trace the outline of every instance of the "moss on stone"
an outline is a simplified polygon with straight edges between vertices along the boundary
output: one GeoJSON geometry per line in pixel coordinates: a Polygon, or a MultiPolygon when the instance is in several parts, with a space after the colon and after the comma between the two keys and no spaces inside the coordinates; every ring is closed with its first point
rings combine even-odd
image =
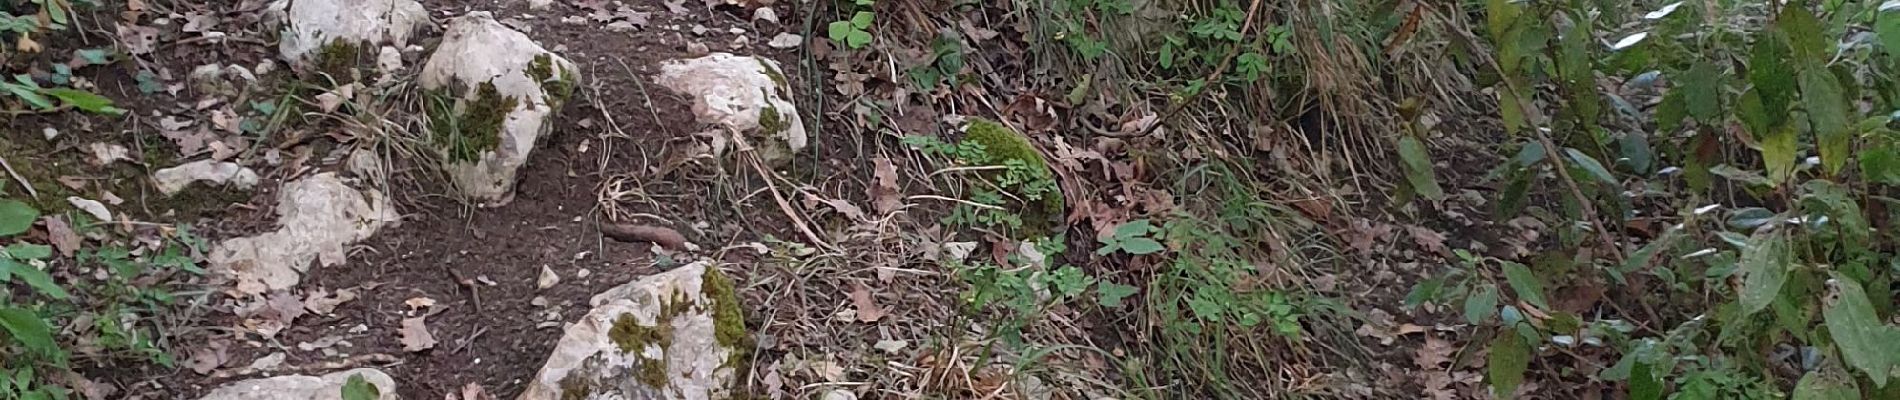
{"type": "Polygon", "coordinates": [[[351,41],[338,39],[333,40],[319,48],[314,65],[317,67],[317,71],[328,75],[337,82],[353,81],[356,69],[363,57],[363,49],[361,45],[351,41]]]}
{"type": "Polygon", "coordinates": [[[714,322],[716,340],[719,345],[732,351],[726,366],[739,369],[751,350],[743,314],[739,302],[735,285],[721,270],[713,266],[707,266],[702,276],[702,293],[713,306],[712,315],[714,322]]]}
{"type": "Polygon", "coordinates": [[[632,314],[622,314],[614,323],[609,331],[609,338],[624,352],[632,356],[637,380],[652,387],[658,388],[665,387],[668,381],[666,377],[668,369],[664,359],[653,359],[646,356],[644,350],[649,344],[661,348],[663,352],[673,343],[672,331],[669,317],[656,318],[656,326],[647,326],[640,324],[632,314]]]}
{"type": "Polygon", "coordinates": [[[479,160],[483,152],[492,151],[499,146],[501,133],[508,114],[518,107],[518,99],[500,94],[492,82],[482,82],[467,99],[456,96],[457,90],[446,88],[431,90],[425,93],[426,113],[430,123],[431,137],[449,162],[473,162],[479,160]]]}
{"type": "Polygon", "coordinates": [[[786,77],[781,71],[774,67],[764,59],[756,59],[760,65],[761,69],[775,84],[777,90],[781,93],[790,92],[789,83],[786,77]]]}
{"type": "MultiPolygon", "coordinates": [[[[985,165],[1003,165],[1013,160],[1018,161],[1029,168],[1036,179],[1045,179],[1053,182],[1054,174],[1048,166],[1046,161],[1025,136],[992,120],[972,117],[966,129],[964,140],[980,144],[984,149],[988,159],[967,161],[985,165]]],[[[1023,210],[1025,223],[1041,223],[1050,216],[1060,215],[1064,206],[1064,200],[1060,191],[1053,188],[1043,194],[1037,206],[1023,210]]],[[[1021,191],[1022,187],[1006,187],[1013,191],[1021,191]]]]}
{"type": "Polygon", "coordinates": [[[536,56],[531,62],[526,72],[530,77],[540,84],[549,102],[551,108],[558,109],[571,97],[578,79],[572,70],[555,62],[551,54],[544,53],[536,56]]]}

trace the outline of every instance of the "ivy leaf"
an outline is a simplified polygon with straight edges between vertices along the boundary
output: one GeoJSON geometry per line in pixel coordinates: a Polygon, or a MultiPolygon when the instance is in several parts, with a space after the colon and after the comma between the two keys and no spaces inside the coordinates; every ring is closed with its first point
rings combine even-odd
{"type": "Polygon", "coordinates": [[[1101,281],[1096,287],[1098,303],[1102,306],[1112,308],[1119,308],[1124,299],[1137,293],[1138,288],[1130,285],[1124,285],[1108,281],[1101,281]]]}
{"type": "Polygon", "coordinates": [[[1617,179],[1599,162],[1595,159],[1573,148],[1565,148],[1566,155],[1581,168],[1593,176],[1607,184],[1613,186],[1618,184],[1617,179]]]}
{"type": "Polygon", "coordinates": [[[1446,196],[1443,190],[1436,181],[1431,160],[1423,143],[1413,135],[1402,135],[1398,142],[1398,150],[1406,178],[1416,193],[1425,198],[1434,201],[1442,200],[1446,196]]]}
{"type": "Polygon", "coordinates": [[[44,320],[30,310],[14,307],[0,309],[0,328],[4,328],[11,338],[27,348],[44,356],[59,358],[61,351],[55,343],[51,333],[51,329],[44,320]]]}
{"type": "Polygon", "coordinates": [[[1542,309],[1549,309],[1544,296],[1540,280],[1523,264],[1512,262],[1504,262],[1503,271],[1509,284],[1520,299],[1542,309]]]}
{"type": "Polygon", "coordinates": [[[1529,364],[1530,350],[1523,337],[1509,330],[1497,332],[1496,337],[1490,343],[1487,365],[1488,377],[1495,396],[1499,398],[1510,398],[1522,381],[1529,364]]]}
{"type": "Polygon", "coordinates": [[[1830,175],[1838,173],[1848,160],[1852,136],[1848,119],[1849,107],[1839,82],[1833,74],[1825,69],[1817,68],[1803,71],[1799,78],[1802,100],[1806,108],[1810,124],[1817,138],[1817,145],[1823,165],[1830,175]]]}
{"type": "Polygon", "coordinates": [[[26,232],[40,215],[39,211],[24,202],[11,199],[0,199],[0,237],[15,235],[26,232]]]}
{"type": "Polygon", "coordinates": [[[1885,387],[1895,366],[1900,363],[1891,344],[1900,339],[1900,333],[1888,326],[1875,314],[1873,306],[1861,285],[1852,279],[1836,273],[1829,282],[1833,292],[1828,297],[1822,311],[1825,324],[1844,360],[1847,364],[1863,372],[1878,386],[1885,387]]]}
{"type": "Polygon", "coordinates": [[[1769,229],[1757,232],[1749,238],[1742,250],[1739,262],[1744,276],[1743,288],[1739,300],[1744,315],[1750,315],[1763,309],[1776,298],[1787,278],[1788,271],[1792,260],[1787,236],[1782,235],[1783,229],[1769,229]]]}
{"type": "Polygon", "coordinates": [[[1478,325],[1489,319],[1496,313],[1498,300],[1498,288],[1494,285],[1486,284],[1480,286],[1475,293],[1466,298],[1464,313],[1468,323],[1478,325]]]}
{"type": "Polygon", "coordinates": [[[347,379],[341,390],[341,400],[375,400],[381,397],[380,389],[368,383],[361,374],[355,374],[347,379]]]}

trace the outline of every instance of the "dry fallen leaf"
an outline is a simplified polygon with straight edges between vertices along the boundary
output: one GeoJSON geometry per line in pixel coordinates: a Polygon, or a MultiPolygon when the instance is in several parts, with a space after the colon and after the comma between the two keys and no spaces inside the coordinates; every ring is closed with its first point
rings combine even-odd
{"type": "Polygon", "coordinates": [[[872,200],[874,209],[881,215],[886,215],[896,210],[902,203],[897,182],[898,176],[894,165],[889,158],[879,157],[872,160],[874,164],[874,184],[869,190],[869,196],[872,200]]]}
{"type": "Polygon", "coordinates": [[[159,29],[150,27],[120,24],[117,27],[117,34],[120,44],[124,46],[127,52],[133,54],[148,54],[153,51],[158,41],[159,29]]]}
{"type": "Polygon", "coordinates": [[[410,298],[403,303],[412,309],[411,311],[434,306],[436,303],[435,299],[424,297],[418,297],[414,298],[410,298]]]}
{"type": "Polygon", "coordinates": [[[461,390],[461,400],[493,400],[496,398],[486,393],[485,388],[478,383],[472,382],[464,386],[461,390]]]}
{"type": "Polygon", "coordinates": [[[322,290],[313,291],[305,298],[304,303],[306,309],[316,314],[327,315],[333,312],[338,305],[353,300],[357,297],[356,291],[351,289],[340,289],[333,293],[322,290]]]}
{"type": "Polygon", "coordinates": [[[259,317],[279,321],[288,326],[297,318],[305,314],[305,305],[299,297],[286,291],[279,291],[268,296],[264,308],[259,311],[259,317]]]}
{"type": "Polygon", "coordinates": [[[71,228],[63,216],[57,215],[42,217],[52,246],[60,252],[64,257],[71,257],[80,246],[82,239],[71,228]]]}
{"type": "Polygon", "coordinates": [[[185,363],[188,368],[201,375],[207,374],[228,362],[229,358],[228,350],[229,342],[222,340],[213,340],[206,345],[192,347],[191,356],[185,363]]]}
{"type": "Polygon", "coordinates": [[[1406,229],[1416,243],[1426,251],[1441,255],[1451,255],[1444,243],[1447,238],[1445,235],[1434,231],[1426,227],[1414,225],[1407,225],[1406,229]]]}
{"type": "Polygon", "coordinates": [[[548,266],[544,265],[537,280],[537,289],[547,289],[559,283],[559,275],[548,266]]]}
{"type": "Polygon", "coordinates": [[[854,289],[850,294],[851,299],[856,307],[858,320],[862,322],[876,322],[886,315],[885,311],[876,303],[873,295],[867,287],[863,285],[854,285],[854,289]]]}
{"type": "Polygon", "coordinates": [[[1452,361],[1450,356],[1456,350],[1450,341],[1440,339],[1435,336],[1427,335],[1424,345],[1416,350],[1413,360],[1416,366],[1423,369],[1436,371],[1442,369],[1444,365],[1452,361]]]}
{"type": "Polygon", "coordinates": [[[411,352],[417,352],[433,348],[437,341],[428,330],[424,320],[426,316],[402,319],[399,334],[404,351],[411,352]]]}

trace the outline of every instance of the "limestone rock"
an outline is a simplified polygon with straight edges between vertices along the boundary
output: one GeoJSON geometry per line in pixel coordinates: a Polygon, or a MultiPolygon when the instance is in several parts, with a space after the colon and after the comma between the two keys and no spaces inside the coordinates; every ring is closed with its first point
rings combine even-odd
{"type": "Polygon", "coordinates": [[[743,319],[731,280],[708,262],[702,261],[613,288],[592,298],[593,309],[574,324],[569,325],[547,362],[530,383],[520,400],[593,399],[724,399],[731,396],[737,374],[745,367],[749,353],[743,319]]]}
{"type": "Polygon", "coordinates": [[[358,49],[373,49],[386,44],[400,47],[406,44],[413,33],[430,23],[426,10],[416,0],[279,0],[289,2],[281,6],[284,10],[284,26],[279,46],[280,57],[294,64],[308,64],[327,51],[347,50],[353,53],[361,53],[358,49]]]}
{"type": "Polygon", "coordinates": [[[253,170],[231,162],[220,162],[212,160],[200,160],[156,171],[153,176],[157,189],[168,196],[178,193],[194,182],[205,181],[219,185],[227,185],[241,189],[249,189],[258,183],[258,176],[253,170]]]}
{"type": "Polygon", "coordinates": [[[525,165],[539,138],[548,134],[554,114],[569,97],[578,81],[577,69],[570,61],[537,45],[524,34],[495,21],[489,12],[473,12],[450,22],[441,45],[424,65],[419,78],[425,95],[431,141],[446,156],[449,175],[464,195],[495,205],[511,200],[517,169],[525,165]]]}
{"type": "Polygon", "coordinates": [[[340,400],[343,386],[352,376],[361,375],[365,382],[375,387],[380,395],[377,400],[397,400],[396,385],[388,375],[378,370],[369,368],[360,368],[318,376],[295,375],[253,379],[230,383],[211,391],[199,400],[340,400]]]}
{"type": "Polygon", "coordinates": [[[692,98],[692,109],[699,122],[721,126],[736,135],[742,135],[767,160],[781,160],[806,147],[807,135],[796,107],[789,99],[790,89],[777,62],[768,59],[722,53],[714,53],[701,57],[663,62],[657,84],[692,98]]]}
{"type": "Polygon", "coordinates": [[[277,230],[253,236],[225,240],[214,247],[209,257],[213,272],[235,280],[239,292],[252,295],[293,287],[314,260],[328,266],[344,262],[348,245],[369,237],[384,225],[400,220],[386,198],[376,190],[359,191],[347,185],[333,173],[322,173],[285,184],[279,191],[277,206],[277,230]]]}

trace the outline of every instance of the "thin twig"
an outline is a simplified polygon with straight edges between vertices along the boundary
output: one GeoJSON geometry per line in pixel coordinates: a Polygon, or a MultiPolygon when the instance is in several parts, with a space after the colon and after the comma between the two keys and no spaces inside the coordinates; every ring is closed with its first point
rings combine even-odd
{"type": "Polygon", "coordinates": [[[5,171],[15,180],[19,182],[27,193],[33,198],[37,199],[38,195],[37,192],[28,180],[27,180],[21,175],[8,163],[4,157],[0,157],[0,167],[4,167],[5,171]]]}
{"type": "Polygon", "coordinates": [[[789,203],[778,190],[774,181],[774,176],[765,170],[754,153],[748,149],[743,152],[750,156],[747,162],[757,174],[767,183],[773,198],[783,213],[791,219],[797,229],[810,240],[818,246],[834,252],[842,251],[818,237],[796,213],[792,208],[789,203]]]}

